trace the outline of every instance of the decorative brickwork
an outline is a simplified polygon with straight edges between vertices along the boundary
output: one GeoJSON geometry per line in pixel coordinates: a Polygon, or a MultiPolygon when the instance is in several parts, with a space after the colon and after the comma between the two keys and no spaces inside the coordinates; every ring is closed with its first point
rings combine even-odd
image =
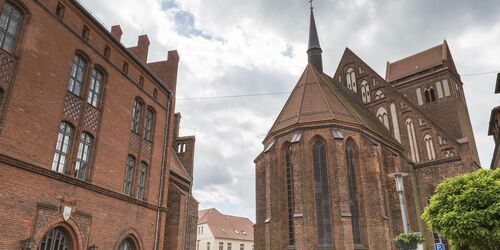
{"type": "Polygon", "coordinates": [[[14,69],[15,63],[15,58],[10,55],[4,51],[0,49],[0,85],[4,90],[7,89],[11,77],[14,69]]]}
{"type": "Polygon", "coordinates": [[[85,109],[83,121],[84,126],[94,131],[97,131],[99,124],[99,110],[92,106],[88,104],[86,104],[85,107],[85,109]]]}
{"type": "Polygon", "coordinates": [[[70,93],[67,93],[64,100],[64,116],[72,121],[79,121],[80,116],[82,108],[82,103],[81,99],[70,93]]]}

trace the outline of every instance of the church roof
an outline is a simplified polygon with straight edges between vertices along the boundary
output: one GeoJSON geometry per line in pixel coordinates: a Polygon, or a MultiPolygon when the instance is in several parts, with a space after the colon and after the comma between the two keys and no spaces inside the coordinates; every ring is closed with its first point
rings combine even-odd
{"type": "Polygon", "coordinates": [[[192,179],[188,172],[186,170],[182,163],[175,152],[175,150],[170,150],[171,154],[171,159],[170,170],[183,178],[188,181],[191,181],[192,179]]]}
{"type": "Polygon", "coordinates": [[[446,40],[441,44],[436,46],[392,63],[387,62],[386,77],[387,82],[391,82],[418,72],[427,69],[443,64],[443,62],[448,61],[450,67],[453,72],[456,72],[456,69],[446,40]]]}
{"type": "Polygon", "coordinates": [[[319,72],[309,63],[301,77],[267,136],[266,139],[283,130],[294,126],[307,125],[330,124],[334,123],[338,124],[364,127],[366,129],[379,136],[388,140],[396,145],[400,145],[385,127],[370,111],[366,109],[361,100],[342,85],[334,82],[328,75],[319,72]]]}

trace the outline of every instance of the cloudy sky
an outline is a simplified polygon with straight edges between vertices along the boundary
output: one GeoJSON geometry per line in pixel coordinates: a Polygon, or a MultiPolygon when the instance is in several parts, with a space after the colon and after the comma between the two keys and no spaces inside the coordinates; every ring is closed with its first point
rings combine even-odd
{"type": "MultiPolygon", "coordinates": [[[[225,213],[255,218],[254,166],[253,161],[262,149],[261,142],[281,109],[307,62],[306,53],[309,14],[308,0],[80,0],[107,28],[119,23],[124,31],[122,42],[127,46],[135,46],[138,35],[148,34],[151,41],[149,61],[165,60],[168,50],[177,49],[181,56],[176,111],[182,113],[181,135],[196,135],[195,179],[194,192],[202,208],[215,207],[225,213]],[[239,97],[228,97],[252,94],[276,93],[272,95],[239,97]]],[[[492,137],[486,136],[491,109],[500,103],[500,97],[493,95],[496,73],[490,73],[500,71],[500,7],[497,0],[472,1],[466,0],[434,0],[408,1],[386,0],[315,0],[315,15],[322,46],[325,72],[333,75],[345,47],[349,47],[381,75],[385,75],[386,61],[391,62],[436,45],[447,39],[465,87],[465,91],[482,165],[489,166],[494,146],[492,137]]]]}

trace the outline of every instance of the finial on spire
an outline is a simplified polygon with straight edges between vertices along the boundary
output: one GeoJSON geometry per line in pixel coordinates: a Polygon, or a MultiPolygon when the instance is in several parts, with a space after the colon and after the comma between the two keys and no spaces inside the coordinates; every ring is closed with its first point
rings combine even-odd
{"type": "Polygon", "coordinates": [[[309,64],[313,65],[318,71],[323,72],[322,59],[322,50],[320,46],[319,39],[317,32],[313,10],[313,8],[312,4],[313,0],[308,0],[311,5],[310,21],[309,40],[309,44],[307,52],[308,54],[308,60],[309,64]]]}
{"type": "Polygon", "coordinates": [[[313,10],[313,0],[309,0],[310,5],[310,9],[313,10]]]}

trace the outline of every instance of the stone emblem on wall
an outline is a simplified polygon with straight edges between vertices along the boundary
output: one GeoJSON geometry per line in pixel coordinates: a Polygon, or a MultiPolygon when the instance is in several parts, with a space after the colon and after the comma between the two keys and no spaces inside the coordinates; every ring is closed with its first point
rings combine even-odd
{"type": "Polygon", "coordinates": [[[71,216],[72,211],[72,207],[65,205],[63,208],[62,212],[63,220],[67,222],[71,216]]]}

